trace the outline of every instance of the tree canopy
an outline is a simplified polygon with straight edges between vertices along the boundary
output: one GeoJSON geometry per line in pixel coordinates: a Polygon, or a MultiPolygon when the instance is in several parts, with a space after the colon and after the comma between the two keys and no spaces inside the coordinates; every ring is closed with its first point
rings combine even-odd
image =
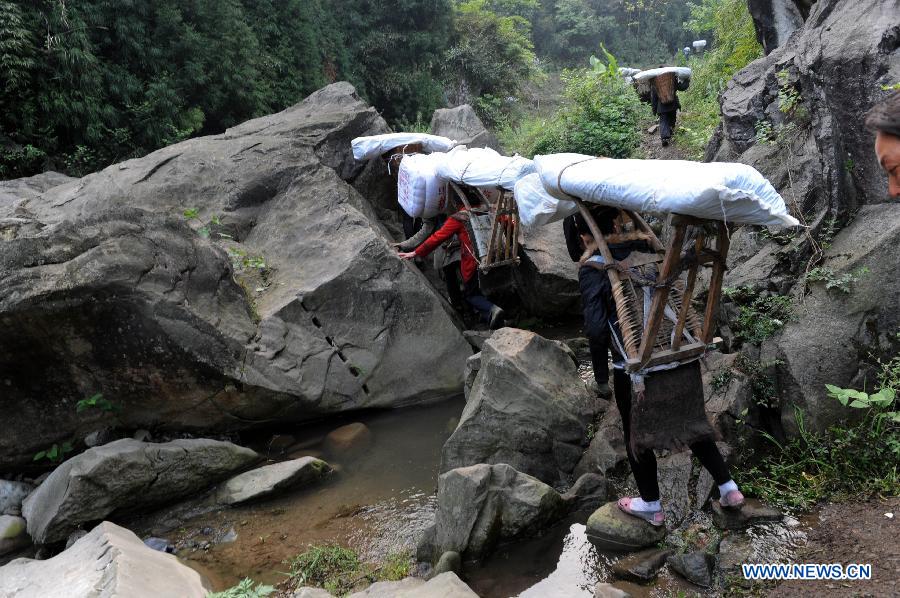
{"type": "Polygon", "coordinates": [[[653,0],[330,0],[121,0],[0,0],[0,178],[22,176],[51,168],[78,175],[195,135],[215,133],[249,118],[284,109],[331,81],[347,80],[395,126],[427,121],[435,108],[465,102],[488,107],[514,95],[540,71],[581,64],[603,44],[625,64],[661,61],[685,40],[682,22],[688,18],[688,2],[653,0]]]}

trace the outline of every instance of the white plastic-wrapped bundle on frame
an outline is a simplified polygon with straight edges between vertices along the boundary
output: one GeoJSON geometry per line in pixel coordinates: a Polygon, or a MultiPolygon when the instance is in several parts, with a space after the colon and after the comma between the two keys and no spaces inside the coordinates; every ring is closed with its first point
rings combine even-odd
{"type": "Polygon", "coordinates": [[[354,159],[358,161],[367,160],[378,157],[394,149],[414,144],[421,145],[425,152],[446,152],[456,146],[456,141],[445,137],[421,133],[391,133],[379,135],[354,138],[351,143],[354,159]]]}
{"type": "MultiPolygon", "coordinates": [[[[767,226],[795,226],[800,223],[789,214],[783,199],[765,177],[749,165],[734,163],[707,163],[671,160],[622,160],[599,158],[578,154],[554,154],[535,157],[535,164],[545,191],[558,200],[568,201],[575,197],[591,202],[662,216],[672,213],[739,224],[767,226]]],[[[552,215],[545,218],[548,223],[567,210],[544,205],[541,213],[552,215]]],[[[520,203],[520,215],[525,219],[520,203]]]]}
{"type": "Polygon", "coordinates": [[[415,154],[404,157],[400,164],[398,175],[398,201],[406,213],[413,218],[423,217],[428,218],[434,217],[445,210],[447,201],[447,183],[438,176],[436,171],[438,165],[446,154],[440,153],[432,154],[415,154]]]}
{"type": "Polygon", "coordinates": [[[463,147],[457,147],[445,155],[439,163],[437,172],[440,177],[457,183],[475,187],[499,187],[509,190],[513,190],[517,180],[526,175],[534,172],[534,164],[531,160],[517,155],[512,157],[504,156],[489,148],[479,148],[467,149],[463,147]]]}
{"type": "Polygon", "coordinates": [[[654,78],[665,73],[675,73],[679,81],[691,80],[692,74],[692,69],[685,67],[661,67],[645,70],[631,75],[632,78],[637,81],[642,81],[654,78]]]}
{"type": "Polygon", "coordinates": [[[544,186],[538,173],[533,173],[519,179],[515,184],[514,195],[520,219],[523,225],[527,228],[538,227],[564,218],[576,212],[578,207],[573,201],[556,198],[548,193],[544,186]]]}

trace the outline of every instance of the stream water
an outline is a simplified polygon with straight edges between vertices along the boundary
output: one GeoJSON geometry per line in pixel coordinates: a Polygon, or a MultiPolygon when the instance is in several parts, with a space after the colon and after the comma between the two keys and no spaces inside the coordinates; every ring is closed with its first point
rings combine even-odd
{"type": "MultiPolygon", "coordinates": [[[[433,520],[441,447],[457,424],[465,402],[461,398],[415,408],[357,414],[351,419],[336,420],[279,431],[295,440],[277,459],[314,455],[326,459],[336,470],[325,483],[254,504],[189,518],[163,518],[148,523],[142,531],[146,534],[161,535],[177,546],[180,559],[204,575],[217,591],[230,587],[245,577],[271,584],[279,583],[288,569],[286,562],[313,544],[336,544],[356,550],[365,561],[379,562],[390,552],[413,550],[420,534],[433,520]],[[328,453],[324,440],[329,431],[356,420],[367,424],[373,441],[360,451],[341,454],[328,453]]],[[[466,567],[463,577],[482,598],[575,598],[592,596],[595,582],[612,581],[611,566],[620,555],[598,552],[587,540],[584,525],[590,513],[575,513],[538,537],[502,545],[479,567],[466,567]]],[[[801,533],[779,524],[753,530],[750,535],[756,555],[786,558],[801,533]]],[[[685,590],[691,596],[699,589],[664,569],[653,586],[616,582],[634,596],[669,596],[685,590]]],[[[697,514],[703,527],[713,528],[706,514],[697,514]]],[[[265,454],[269,436],[266,441],[252,447],[265,454]]]]}
{"type": "MultiPolygon", "coordinates": [[[[461,398],[421,407],[358,414],[352,419],[332,419],[327,422],[281,431],[290,434],[298,441],[281,458],[294,458],[309,455],[325,458],[336,470],[325,483],[258,503],[204,515],[179,523],[175,529],[166,529],[166,521],[148,527],[147,531],[165,537],[177,547],[179,558],[208,578],[216,590],[226,589],[247,576],[264,583],[276,583],[284,579],[282,572],[289,570],[284,562],[304,551],[308,545],[334,543],[357,550],[364,560],[379,561],[389,552],[407,549],[414,551],[419,535],[433,520],[441,447],[457,424],[464,402],[461,398]],[[360,451],[340,454],[328,454],[323,440],[330,430],[354,421],[364,422],[371,432],[372,443],[360,451]]],[[[265,455],[265,445],[255,448],[265,455]]]]}

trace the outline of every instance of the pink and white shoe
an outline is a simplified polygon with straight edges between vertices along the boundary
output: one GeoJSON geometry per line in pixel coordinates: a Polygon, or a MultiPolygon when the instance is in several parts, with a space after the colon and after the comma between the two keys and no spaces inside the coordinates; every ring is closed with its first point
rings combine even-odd
{"type": "Polygon", "coordinates": [[[664,526],[665,522],[665,515],[662,510],[656,511],[640,511],[631,509],[631,503],[633,499],[625,497],[626,498],[621,498],[616,502],[619,509],[628,514],[641,519],[656,527],[664,526]]]}
{"type": "Polygon", "coordinates": [[[720,498],[719,503],[724,508],[736,509],[742,507],[745,502],[745,498],[739,490],[733,490],[728,492],[720,498]]]}

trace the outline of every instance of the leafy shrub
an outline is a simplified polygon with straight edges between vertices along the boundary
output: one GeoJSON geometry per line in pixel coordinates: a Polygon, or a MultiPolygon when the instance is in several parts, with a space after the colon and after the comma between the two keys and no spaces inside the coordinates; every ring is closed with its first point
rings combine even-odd
{"type": "Polygon", "coordinates": [[[562,76],[565,88],[566,105],[551,118],[536,126],[533,122],[527,130],[530,134],[526,137],[527,147],[514,148],[526,155],[572,152],[614,158],[626,158],[632,156],[639,146],[641,122],[650,119],[649,109],[641,103],[634,91],[618,73],[618,65],[614,57],[606,51],[606,64],[593,58],[591,69],[565,70],[562,76]]]}
{"type": "Polygon", "coordinates": [[[681,124],[676,130],[676,142],[695,158],[702,158],[707,144],[719,122],[720,115],[718,97],[728,80],[737,72],[762,55],[762,48],[756,38],[754,26],[746,3],[742,0],[703,0],[691,6],[691,18],[686,25],[697,35],[705,35],[712,31],[712,48],[701,56],[692,57],[687,65],[693,69],[691,87],[681,96],[682,111],[681,124]]]}
{"type": "Polygon", "coordinates": [[[846,273],[838,276],[832,269],[824,267],[816,267],[808,272],[806,276],[807,283],[812,282],[824,282],[827,290],[835,290],[841,293],[848,294],[851,292],[853,284],[857,282],[861,277],[869,272],[868,267],[863,267],[855,271],[846,273]]]}
{"type": "Polygon", "coordinates": [[[761,296],[748,287],[740,287],[736,289],[725,289],[725,295],[737,303],[739,311],[737,319],[731,325],[737,340],[745,342],[758,343],[775,335],[792,315],[793,310],[791,298],[787,296],[775,295],[761,296]]]}
{"type": "Polygon", "coordinates": [[[106,400],[100,392],[92,396],[91,397],[79,400],[76,404],[76,413],[80,413],[88,409],[96,408],[106,412],[118,411],[121,407],[107,399],[106,400]]]}
{"type": "Polygon", "coordinates": [[[73,447],[71,442],[64,442],[60,444],[55,443],[47,449],[40,451],[33,456],[33,461],[37,462],[38,461],[46,460],[52,463],[60,463],[65,460],[65,456],[73,451],[73,447]]]}
{"type": "Polygon", "coordinates": [[[767,433],[762,433],[774,450],[755,465],[739,475],[741,484],[748,493],[756,495],[768,502],[787,507],[807,509],[820,500],[871,496],[875,494],[896,495],[900,492],[900,414],[897,409],[894,390],[885,387],[873,394],[828,385],[829,395],[848,407],[863,411],[863,417],[857,422],[832,426],[821,434],[807,430],[801,410],[795,411],[799,434],[785,443],[780,443],[767,433]]]}

